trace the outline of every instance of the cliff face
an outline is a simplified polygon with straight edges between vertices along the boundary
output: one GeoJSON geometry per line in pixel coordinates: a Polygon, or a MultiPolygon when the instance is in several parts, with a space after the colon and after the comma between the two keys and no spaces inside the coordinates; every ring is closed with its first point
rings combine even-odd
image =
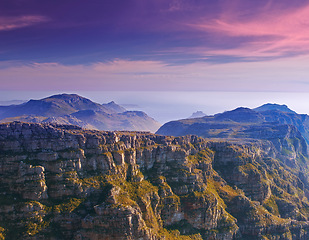
{"type": "MultiPolygon", "coordinates": [[[[223,239],[309,239],[308,211],[309,203],[307,199],[309,185],[305,174],[306,158],[293,162],[293,169],[288,164],[288,158],[279,152],[272,142],[261,140],[243,142],[209,141],[195,136],[175,137],[161,136],[147,133],[91,131],[68,125],[46,125],[14,122],[0,125],[0,238],[15,239],[223,239]]],[[[298,154],[293,147],[294,155],[298,154]]]]}

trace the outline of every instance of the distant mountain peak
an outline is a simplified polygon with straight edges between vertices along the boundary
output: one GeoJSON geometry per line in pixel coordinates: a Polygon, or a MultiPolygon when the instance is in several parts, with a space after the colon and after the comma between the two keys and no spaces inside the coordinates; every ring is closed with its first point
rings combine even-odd
{"type": "Polygon", "coordinates": [[[273,103],[265,103],[267,104],[263,104],[263,105],[253,109],[253,110],[258,112],[271,111],[279,111],[288,113],[292,113],[296,114],[296,112],[290,109],[287,105],[283,104],[282,105],[273,103]]]}
{"type": "Polygon", "coordinates": [[[56,98],[63,99],[80,98],[85,98],[83,97],[82,97],[77,94],[71,94],[64,93],[60,94],[56,94],[45,98],[44,99],[56,98]]]}
{"type": "Polygon", "coordinates": [[[229,120],[237,122],[262,122],[264,121],[264,117],[262,115],[255,111],[251,109],[244,107],[240,107],[233,110],[224,112],[225,113],[216,114],[215,117],[216,119],[221,121],[224,120],[229,120]]]}
{"type": "Polygon", "coordinates": [[[208,116],[202,111],[197,111],[193,113],[192,114],[190,117],[187,118],[198,118],[208,116]]]}
{"type": "Polygon", "coordinates": [[[104,106],[108,107],[108,108],[113,110],[118,113],[122,113],[127,111],[125,108],[117,104],[113,101],[110,102],[106,104],[102,104],[102,106],[104,106]]]}
{"type": "Polygon", "coordinates": [[[79,101],[88,102],[92,102],[92,101],[88,99],[77,94],[68,94],[64,93],[62,94],[58,94],[47,97],[43,99],[40,100],[46,101],[56,99],[63,100],[65,102],[74,102],[79,101]]]}

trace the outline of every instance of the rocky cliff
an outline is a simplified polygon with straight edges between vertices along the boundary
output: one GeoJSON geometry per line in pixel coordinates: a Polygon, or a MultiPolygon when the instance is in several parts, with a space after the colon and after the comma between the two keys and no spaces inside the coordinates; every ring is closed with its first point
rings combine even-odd
{"type": "Polygon", "coordinates": [[[307,157],[299,158],[296,147],[289,149],[296,157],[292,167],[289,163],[290,157],[280,152],[273,142],[266,140],[240,140],[234,141],[208,140],[194,136],[171,137],[139,132],[110,132],[87,130],[75,126],[65,125],[25,123],[16,122],[0,124],[0,239],[176,239],[212,239],[216,240],[245,239],[267,239],[272,240],[309,239],[309,217],[307,157]]]}

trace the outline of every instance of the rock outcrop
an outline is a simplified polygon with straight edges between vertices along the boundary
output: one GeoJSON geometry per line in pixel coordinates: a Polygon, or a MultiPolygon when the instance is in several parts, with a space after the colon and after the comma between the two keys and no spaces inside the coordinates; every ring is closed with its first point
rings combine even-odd
{"type": "MultiPolygon", "coordinates": [[[[195,136],[171,137],[139,132],[110,132],[87,130],[71,125],[41,124],[14,122],[0,125],[0,238],[11,239],[189,239],[218,239],[222,240],[239,239],[309,239],[308,184],[306,172],[307,159],[302,157],[301,162],[295,161],[293,169],[288,163],[286,156],[280,152],[273,142],[266,140],[228,141],[208,140],[195,136]]],[[[293,150],[297,160],[297,153],[293,150]]]]}

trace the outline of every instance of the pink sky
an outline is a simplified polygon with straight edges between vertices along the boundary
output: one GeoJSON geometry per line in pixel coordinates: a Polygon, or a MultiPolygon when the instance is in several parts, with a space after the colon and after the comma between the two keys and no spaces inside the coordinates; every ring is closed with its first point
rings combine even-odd
{"type": "Polygon", "coordinates": [[[13,1],[7,4],[0,3],[0,70],[1,90],[11,90],[62,91],[66,90],[139,91],[149,90],[170,91],[284,91],[304,92],[309,90],[309,73],[307,66],[309,55],[309,3],[302,1],[291,2],[286,0],[278,1],[265,0],[257,1],[224,1],[154,0],[144,1],[134,0],[98,1],[88,2],[76,0],[73,8],[69,2],[57,0],[43,3],[37,0],[32,0],[27,4],[21,0],[18,4],[13,1]]]}

